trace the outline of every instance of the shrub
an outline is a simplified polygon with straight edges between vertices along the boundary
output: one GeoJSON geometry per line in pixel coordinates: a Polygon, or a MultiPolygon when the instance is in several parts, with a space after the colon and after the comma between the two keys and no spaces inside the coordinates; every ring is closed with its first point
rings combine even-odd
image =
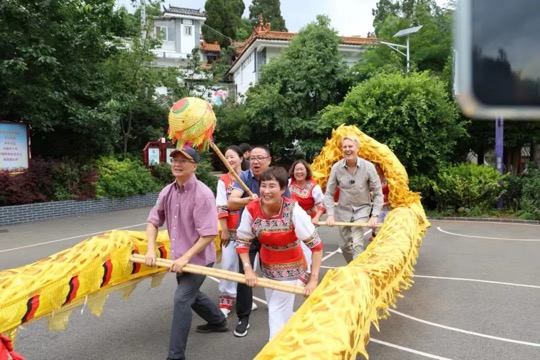
{"type": "Polygon", "coordinates": [[[6,172],[0,173],[0,206],[25,204],[49,201],[53,199],[54,193],[54,186],[51,174],[51,162],[43,160],[38,158],[33,160],[28,171],[21,174],[13,175],[6,172]]]}
{"type": "Polygon", "coordinates": [[[175,179],[171,172],[170,165],[166,163],[161,163],[152,167],[152,174],[158,183],[162,186],[172,183],[175,179]]]}
{"type": "Polygon", "coordinates": [[[160,185],[155,181],[150,172],[140,161],[130,159],[118,160],[112,157],[103,157],[98,160],[97,164],[99,176],[96,186],[96,198],[111,197],[125,197],[140,194],[144,194],[160,190],[160,185]]]}
{"type": "Polygon", "coordinates": [[[457,166],[444,168],[439,172],[437,181],[433,184],[433,188],[437,205],[439,210],[449,210],[466,214],[473,209],[477,212],[485,211],[494,206],[504,191],[500,184],[501,180],[505,178],[494,168],[472,164],[462,164],[457,166]]]}
{"type": "Polygon", "coordinates": [[[208,159],[210,155],[206,154],[201,154],[201,161],[199,164],[195,174],[198,180],[202,181],[204,183],[216,194],[218,178],[212,173],[213,169],[208,159]]]}
{"type": "Polygon", "coordinates": [[[520,204],[523,190],[524,178],[520,175],[516,175],[510,174],[503,179],[502,185],[505,190],[505,194],[503,196],[503,205],[508,208],[514,212],[516,212],[521,208],[520,204]]]}
{"type": "Polygon", "coordinates": [[[55,162],[51,168],[54,187],[54,200],[62,201],[63,200],[85,200],[95,198],[96,191],[95,187],[95,183],[97,179],[97,172],[94,166],[90,164],[81,165],[71,160],[67,159],[60,162],[55,162]]]}
{"type": "Polygon", "coordinates": [[[537,168],[529,167],[528,171],[523,177],[523,186],[521,199],[520,201],[521,205],[521,209],[525,212],[531,215],[534,219],[540,220],[540,170],[537,168]]]}
{"type": "Polygon", "coordinates": [[[409,187],[411,191],[415,192],[419,192],[421,195],[421,201],[424,208],[429,209],[436,209],[436,203],[434,197],[433,184],[433,180],[426,176],[422,175],[416,175],[409,178],[409,187]]]}

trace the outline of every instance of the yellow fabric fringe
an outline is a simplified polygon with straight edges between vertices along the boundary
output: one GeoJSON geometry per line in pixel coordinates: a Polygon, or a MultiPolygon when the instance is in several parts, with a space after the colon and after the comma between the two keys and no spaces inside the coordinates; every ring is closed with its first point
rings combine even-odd
{"type": "MultiPolygon", "coordinates": [[[[322,282],[281,331],[258,354],[257,359],[350,359],[361,353],[368,360],[366,348],[372,323],[378,330],[378,320],[388,317],[388,306],[396,307],[396,298],[413,283],[412,278],[419,247],[429,223],[420,202],[420,195],[409,191],[407,174],[398,159],[387,147],[370,138],[355,127],[342,126],[335,130],[312,166],[315,179],[325,187],[332,164],[341,158],[341,138],[346,134],[355,134],[360,140],[359,156],[380,164],[388,180],[390,190],[389,201],[393,208],[374,241],[365,252],[347,266],[329,271],[322,282]]],[[[14,339],[19,324],[48,316],[50,330],[64,330],[73,308],[86,304],[95,315],[99,316],[108,294],[113,291],[122,291],[126,299],[140,280],[152,276],[152,286],[159,285],[166,269],[141,266],[138,272],[133,273],[133,266],[128,259],[133,251],[144,254],[148,248],[144,232],[115,230],[86,240],[71,248],[29,265],[0,272],[0,332],[14,339]],[[73,294],[74,282],[77,287],[76,296],[70,298],[69,293],[73,294]],[[109,274],[107,285],[103,285],[105,273],[109,274]]],[[[158,237],[158,246],[164,254],[159,257],[168,257],[170,246],[166,231],[161,231],[158,237]]],[[[220,247],[219,235],[214,242],[219,253],[220,247]]]]}
{"type": "Polygon", "coordinates": [[[333,163],[342,158],[341,145],[342,137],[349,134],[355,134],[360,141],[359,156],[380,164],[389,183],[389,201],[393,207],[374,241],[361,255],[348,265],[327,272],[322,282],[278,334],[257,355],[256,359],[354,359],[358,353],[369,359],[366,346],[370,338],[370,328],[372,323],[378,330],[378,320],[389,316],[388,306],[396,307],[396,298],[413,284],[412,277],[422,239],[429,224],[420,202],[420,195],[409,191],[406,171],[397,158],[387,147],[372,139],[353,126],[341,126],[335,130],[318,157],[314,161],[312,167],[314,175],[321,186],[325,187],[333,163]]]}

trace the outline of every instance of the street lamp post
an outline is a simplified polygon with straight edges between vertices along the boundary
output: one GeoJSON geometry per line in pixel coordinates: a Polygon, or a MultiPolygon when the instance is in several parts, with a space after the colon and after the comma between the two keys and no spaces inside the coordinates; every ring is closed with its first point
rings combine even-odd
{"type": "Polygon", "coordinates": [[[397,32],[393,37],[401,37],[406,36],[406,45],[397,44],[383,41],[378,42],[384,44],[388,46],[397,52],[406,57],[407,63],[407,74],[410,70],[410,49],[409,36],[414,33],[418,31],[423,27],[420,25],[415,27],[404,29],[397,32]],[[400,48],[405,50],[406,52],[401,51],[400,48]]]}

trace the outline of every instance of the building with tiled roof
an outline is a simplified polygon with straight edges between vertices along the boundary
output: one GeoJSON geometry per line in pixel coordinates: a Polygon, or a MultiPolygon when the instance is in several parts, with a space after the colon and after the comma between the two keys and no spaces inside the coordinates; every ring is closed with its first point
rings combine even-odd
{"type": "MultiPolygon", "coordinates": [[[[209,43],[203,40],[201,30],[207,15],[201,10],[170,6],[167,8],[163,6],[163,14],[153,18],[153,35],[162,37],[162,44],[157,48],[152,50],[156,57],[156,65],[162,67],[172,67],[181,68],[182,76],[179,80],[189,89],[191,95],[205,97],[210,101],[214,99],[216,93],[233,93],[231,84],[221,84],[209,90],[202,84],[206,82],[205,76],[194,72],[187,68],[194,49],[198,49],[202,68],[210,68],[212,63],[220,57],[221,49],[219,43],[209,43]]],[[[168,88],[161,87],[156,91],[161,94],[167,94],[168,88]]]]}
{"type": "Polygon", "coordinates": [[[206,43],[202,38],[201,28],[206,20],[206,15],[204,11],[197,9],[193,9],[170,6],[168,8],[164,7],[162,16],[154,17],[154,36],[161,36],[163,39],[161,46],[153,50],[156,55],[156,62],[158,66],[182,66],[190,57],[194,48],[199,48],[200,55],[202,62],[212,62],[219,57],[221,50],[219,44],[213,43],[206,43]]]}
{"type": "Polygon", "coordinates": [[[168,10],[165,6],[163,8],[164,12],[164,16],[179,16],[183,18],[192,17],[198,18],[201,19],[206,20],[206,13],[201,9],[192,9],[179,7],[169,6],[168,10]]]}
{"type": "MultiPolygon", "coordinates": [[[[290,40],[297,34],[288,32],[272,31],[269,23],[264,24],[263,20],[261,15],[259,24],[253,31],[249,38],[243,43],[236,43],[236,59],[230,68],[228,73],[233,79],[236,88],[236,92],[239,96],[237,101],[242,101],[247,90],[258,82],[261,66],[268,63],[270,59],[279,56],[284,48],[288,47],[290,40]]],[[[377,38],[351,37],[342,37],[342,42],[339,46],[339,50],[344,56],[346,63],[351,66],[358,62],[366,47],[377,43],[377,38]]]]}

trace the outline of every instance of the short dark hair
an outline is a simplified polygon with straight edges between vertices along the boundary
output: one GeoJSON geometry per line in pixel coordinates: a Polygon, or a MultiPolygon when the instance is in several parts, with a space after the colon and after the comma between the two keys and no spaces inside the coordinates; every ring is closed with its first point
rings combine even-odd
{"type": "Polygon", "coordinates": [[[269,169],[264,172],[261,176],[260,180],[261,182],[265,181],[276,180],[280,186],[281,190],[287,187],[288,183],[288,175],[286,170],[282,167],[269,167],[269,169]]]}
{"type": "Polygon", "coordinates": [[[251,151],[252,149],[251,145],[250,145],[247,143],[243,143],[238,146],[241,150],[243,154],[244,153],[247,151],[251,151]]]}
{"type": "Polygon", "coordinates": [[[297,165],[300,164],[304,165],[306,169],[306,180],[310,180],[312,177],[313,176],[312,171],[307,161],[306,161],[302,159],[295,161],[290,168],[289,173],[290,178],[293,179],[294,179],[294,170],[297,165]]]}
{"type": "Polygon", "coordinates": [[[230,145],[225,149],[224,154],[229,150],[231,150],[238,154],[238,156],[241,158],[239,159],[243,159],[243,153],[244,153],[239,146],[234,145],[230,145]]]}
{"type": "Polygon", "coordinates": [[[251,148],[251,151],[257,148],[262,149],[267,153],[267,156],[271,156],[271,153],[268,147],[264,145],[256,145],[251,148]]]}

